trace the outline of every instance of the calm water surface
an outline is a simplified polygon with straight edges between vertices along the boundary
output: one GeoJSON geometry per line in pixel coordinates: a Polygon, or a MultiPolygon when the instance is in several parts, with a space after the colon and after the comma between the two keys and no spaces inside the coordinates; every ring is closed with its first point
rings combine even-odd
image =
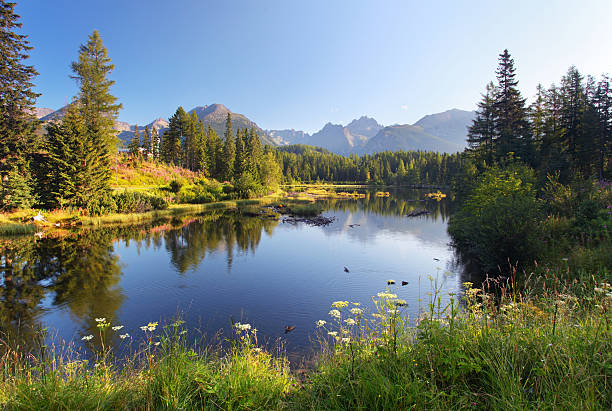
{"type": "Polygon", "coordinates": [[[205,215],[175,219],[171,223],[71,232],[40,238],[22,238],[1,241],[0,327],[3,331],[21,329],[23,338],[43,327],[47,327],[54,339],[81,343],[81,336],[97,333],[95,317],[105,317],[136,338],[142,337],[140,326],[150,321],[169,321],[180,313],[188,330],[197,329],[210,335],[222,329],[227,334],[231,320],[251,323],[267,341],[275,342],[280,338],[288,352],[303,352],[312,346],[316,320],[329,318],[330,303],[337,300],[350,300],[371,308],[371,296],[388,288],[408,302],[407,312],[415,319],[430,290],[429,276],[437,277],[443,295],[457,291],[461,280],[446,230],[449,205],[446,200],[422,202],[424,191],[393,191],[390,197],[380,198],[371,193],[363,200],[325,200],[325,215],[336,219],[329,226],[321,227],[243,216],[235,211],[220,211],[205,215]],[[416,208],[427,208],[432,214],[419,217],[406,217],[407,213],[416,208]],[[296,326],[293,332],[284,335],[285,325],[296,326]],[[388,279],[396,280],[396,285],[387,286],[388,279]],[[402,280],[410,283],[401,287],[402,280]]]}

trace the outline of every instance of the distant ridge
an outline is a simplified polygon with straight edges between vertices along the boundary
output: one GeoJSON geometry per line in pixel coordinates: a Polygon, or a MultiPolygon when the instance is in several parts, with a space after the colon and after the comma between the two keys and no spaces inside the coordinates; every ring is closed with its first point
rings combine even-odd
{"type": "MultiPolygon", "coordinates": [[[[242,114],[233,112],[223,104],[216,103],[211,105],[196,106],[188,112],[195,113],[202,122],[216,131],[223,138],[227,114],[231,113],[234,132],[239,128],[255,129],[263,143],[273,146],[280,146],[297,144],[320,147],[340,155],[367,154],[383,151],[409,150],[432,151],[451,153],[463,150],[466,146],[467,129],[472,122],[475,112],[456,109],[451,109],[446,111],[425,116],[412,125],[395,125],[384,127],[371,117],[362,116],[345,125],[328,123],[319,131],[311,135],[303,131],[291,129],[279,130],[263,130],[253,121],[242,114]]],[[[64,116],[68,106],[65,106],[56,111],[46,108],[37,108],[32,112],[44,122],[58,120],[64,116]]],[[[137,126],[118,121],[114,124],[121,142],[124,146],[132,137],[137,126]]],[[[150,130],[157,129],[160,135],[168,128],[168,121],[162,118],[157,118],[147,125],[150,130]]],[[[145,126],[138,126],[138,132],[143,135],[145,126]]]]}

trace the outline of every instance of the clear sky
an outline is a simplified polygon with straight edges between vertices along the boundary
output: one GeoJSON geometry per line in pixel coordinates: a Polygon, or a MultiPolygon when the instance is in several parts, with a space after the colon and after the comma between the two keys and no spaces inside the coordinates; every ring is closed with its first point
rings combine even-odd
{"type": "Polygon", "coordinates": [[[493,79],[499,53],[507,47],[515,61],[520,87],[525,97],[532,97],[539,82],[547,86],[559,79],[573,63],[584,74],[612,73],[612,54],[610,50],[612,1],[500,0],[496,1],[322,0],[174,0],[17,0],[17,11],[33,48],[29,61],[40,73],[36,80],[36,91],[42,94],[37,105],[56,109],[68,103],[78,90],[70,77],[70,63],[77,58],[78,48],[94,29],[98,29],[115,67],[113,92],[124,106],[119,119],[142,126],[158,117],[168,118],[180,104],[188,110],[198,105],[221,103],[247,116],[265,129],[293,128],[313,132],[329,121],[344,124],[362,115],[374,116],[383,125],[413,123],[422,116],[452,108],[474,109],[487,82],[493,79]]]}

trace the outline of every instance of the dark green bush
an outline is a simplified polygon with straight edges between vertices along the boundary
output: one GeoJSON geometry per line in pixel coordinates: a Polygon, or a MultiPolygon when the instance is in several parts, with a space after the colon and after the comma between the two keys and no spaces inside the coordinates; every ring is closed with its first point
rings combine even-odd
{"type": "Polygon", "coordinates": [[[538,222],[541,218],[540,205],[536,198],[534,171],[525,166],[516,165],[505,169],[491,168],[480,175],[473,189],[462,204],[459,211],[449,220],[449,232],[460,251],[477,263],[485,270],[495,270],[499,267],[505,267],[509,264],[531,263],[536,256],[541,246],[539,239],[538,222]]]}
{"type": "Polygon", "coordinates": [[[172,180],[169,185],[169,190],[174,193],[176,194],[179,193],[179,192],[183,186],[183,182],[178,180],[172,180]]]}
{"type": "Polygon", "coordinates": [[[121,213],[141,213],[156,210],[166,209],[168,205],[164,199],[132,191],[125,191],[114,195],[114,198],[116,206],[116,212],[121,213]]]}

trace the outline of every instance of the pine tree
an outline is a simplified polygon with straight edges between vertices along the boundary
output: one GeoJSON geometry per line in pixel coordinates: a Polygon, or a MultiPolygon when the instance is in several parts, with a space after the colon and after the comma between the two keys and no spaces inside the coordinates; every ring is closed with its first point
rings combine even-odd
{"type": "Polygon", "coordinates": [[[233,177],[234,181],[238,181],[242,177],[245,172],[247,156],[247,153],[245,143],[247,129],[238,129],[236,133],[235,145],[234,170],[233,177]]]}
{"type": "Polygon", "coordinates": [[[496,138],[498,139],[497,152],[498,159],[505,158],[510,152],[526,161],[532,160],[532,145],[525,104],[525,101],[517,87],[518,83],[515,72],[514,62],[506,48],[503,53],[499,55],[499,63],[496,73],[498,83],[496,96],[494,104],[495,114],[495,124],[496,138]]]}
{"type": "Polygon", "coordinates": [[[148,125],[145,128],[141,146],[145,159],[149,159],[151,155],[152,151],[151,150],[151,134],[148,125]]]}
{"type": "Polygon", "coordinates": [[[254,129],[250,129],[248,138],[246,144],[247,156],[245,170],[255,176],[258,174],[258,164],[260,163],[262,155],[262,151],[261,142],[259,137],[254,129]]]}
{"type": "Polygon", "coordinates": [[[136,124],[136,127],[131,139],[129,143],[128,144],[128,151],[131,157],[135,158],[139,156],[141,144],[140,137],[138,130],[138,126],[136,124]]]}
{"type": "Polygon", "coordinates": [[[484,160],[490,165],[493,161],[496,149],[495,145],[497,141],[496,137],[495,122],[495,110],[494,106],[496,97],[496,89],[493,83],[491,82],[487,84],[485,94],[482,95],[482,101],[478,103],[478,109],[472,124],[468,129],[467,143],[472,156],[480,160],[484,160]]]}
{"type": "MultiPolygon", "coordinates": [[[[32,190],[27,194],[23,190],[28,191],[21,181],[32,181],[28,165],[30,161],[30,156],[37,150],[38,140],[34,133],[38,123],[32,113],[35,102],[38,95],[32,91],[34,77],[38,74],[34,68],[24,63],[31,48],[26,36],[14,33],[23,25],[18,21],[20,17],[14,12],[15,4],[0,0],[0,71],[0,180],[1,188],[0,193],[1,197],[10,196],[14,198],[32,198],[32,190]],[[20,181],[10,181],[17,177],[20,181]]],[[[28,199],[27,203],[32,204],[28,199]]]]}
{"type": "Polygon", "coordinates": [[[209,160],[207,167],[207,175],[218,180],[222,180],[223,170],[224,170],[223,155],[223,145],[218,135],[213,128],[209,126],[207,130],[207,156],[209,160]]]}
{"type": "MultiPolygon", "coordinates": [[[[90,184],[77,181],[73,182],[74,186],[81,188],[88,193],[75,193],[76,202],[80,207],[102,196],[109,190],[111,171],[111,154],[116,152],[118,140],[113,126],[122,105],[116,103],[117,98],[110,94],[110,88],[115,82],[107,78],[114,68],[97,30],[94,30],[87,43],[80,46],[78,60],[72,63],[73,78],[79,83],[79,92],[72,107],[74,116],[80,116],[86,130],[82,133],[79,128],[79,133],[84,140],[83,144],[84,150],[77,150],[83,157],[76,159],[80,165],[85,164],[90,168],[89,172],[91,180],[90,184]],[[91,160],[88,156],[93,156],[95,160],[91,160]]],[[[75,124],[81,120],[74,119],[75,124]]],[[[72,140],[73,145],[78,143],[72,140]]]]}
{"type": "Polygon", "coordinates": [[[182,147],[183,147],[183,139],[189,125],[189,116],[185,111],[181,105],[169,120],[169,124],[168,129],[164,134],[162,142],[162,158],[165,162],[173,164],[178,166],[182,164],[182,157],[184,158],[182,147]]]}
{"type": "Polygon", "coordinates": [[[99,133],[101,139],[106,145],[109,153],[115,153],[118,142],[114,128],[114,123],[122,106],[116,103],[117,99],[110,92],[110,88],[116,82],[107,78],[114,69],[106,49],[97,30],[90,35],[87,43],[80,46],[78,60],[72,63],[73,78],[79,83],[80,91],[77,97],[79,108],[87,126],[99,133]]]}
{"type": "Polygon", "coordinates": [[[108,182],[110,175],[110,169],[99,165],[108,163],[108,153],[104,150],[100,150],[100,141],[92,138],[90,130],[81,114],[77,103],[70,106],[61,122],[57,124],[50,123],[47,128],[47,142],[46,146],[48,153],[46,164],[48,175],[48,188],[45,194],[46,206],[63,206],[85,207],[108,190],[108,182]]]}
{"type": "Polygon", "coordinates": [[[608,76],[603,76],[598,83],[593,95],[592,100],[599,119],[599,125],[595,139],[596,143],[595,145],[598,156],[596,167],[597,173],[601,181],[605,177],[606,165],[611,162],[612,152],[612,88],[610,84],[610,80],[608,76]]]}
{"type": "Polygon", "coordinates": [[[158,131],[156,127],[153,127],[151,133],[151,146],[150,151],[154,160],[158,160],[159,158],[160,146],[160,139],[158,131]]]}
{"type": "Polygon", "coordinates": [[[232,125],[231,114],[228,112],[227,116],[225,134],[224,132],[223,153],[222,163],[223,165],[222,174],[222,178],[227,181],[229,181],[232,179],[234,172],[235,150],[235,145],[233,133],[232,129],[232,125]]]}

